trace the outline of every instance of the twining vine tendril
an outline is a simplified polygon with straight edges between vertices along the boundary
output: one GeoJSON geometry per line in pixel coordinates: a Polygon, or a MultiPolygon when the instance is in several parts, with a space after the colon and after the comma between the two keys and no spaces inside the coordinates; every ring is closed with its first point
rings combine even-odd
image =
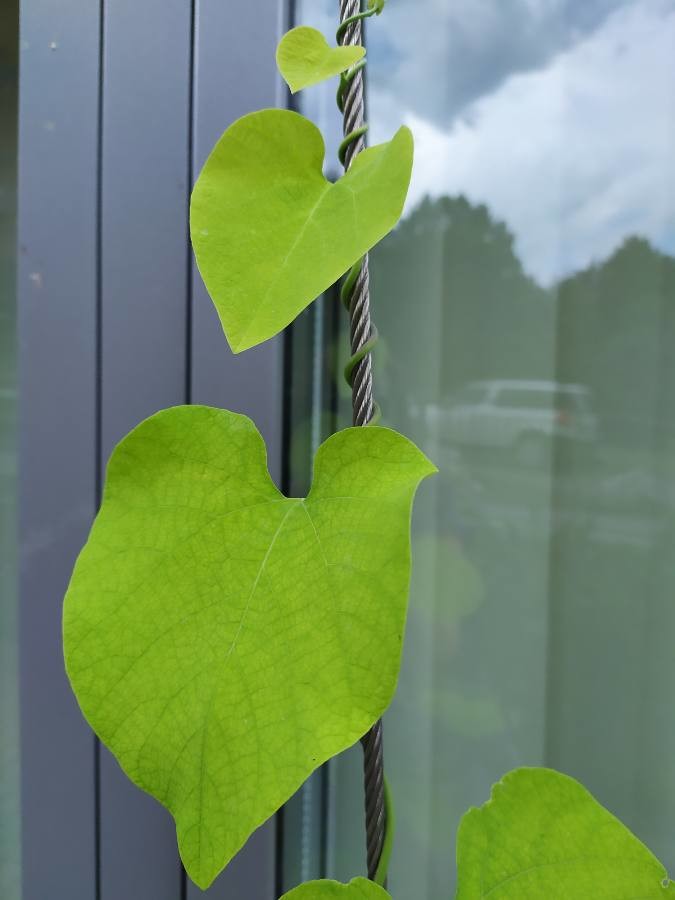
{"type": "MultiPolygon", "coordinates": [[[[342,283],[341,300],[349,312],[351,355],[344,372],[352,391],[353,424],[360,426],[372,424],[380,419],[379,408],[373,398],[373,385],[371,351],[377,340],[377,330],[371,322],[369,298],[369,277],[368,256],[364,255],[352,268],[342,283]]],[[[391,801],[384,777],[382,720],[379,720],[362,739],[364,758],[364,779],[368,878],[384,886],[393,833],[393,817],[391,813],[391,801]]],[[[368,127],[365,120],[364,83],[364,59],[341,76],[337,97],[338,106],[343,115],[344,138],[337,153],[346,171],[355,158],[365,147],[368,127]]],[[[337,40],[340,45],[358,45],[362,43],[362,20],[382,11],[384,0],[370,0],[367,10],[361,11],[361,0],[339,0],[340,18],[337,40]]]]}
{"type": "MultiPolygon", "coordinates": [[[[351,356],[345,368],[345,377],[352,389],[353,425],[373,424],[380,419],[380,411],[373,399],[371,351],[377,341],[378,333],[371,321],[369,301],[369,277],[368,256],[366,255],[356,262],[344,280],[340,293],[341,299],[350,316],[350,330],[351,356]]],[[[363,72],[366,60],[362,60],[341,76],[336,102],[343,115],[344,138],[338,151],[339,160],[347,171],[356,156],[365,148],[365,136],[369,127],[365,122],[363,72]]],[[[361,20],[381,11],[382,3],[370,3],[368,9],[361,13],[359,0],[339,0],[341,23],[337,33],[337,41],[343,45],[360,45],[362,37],[361,20]]]]}

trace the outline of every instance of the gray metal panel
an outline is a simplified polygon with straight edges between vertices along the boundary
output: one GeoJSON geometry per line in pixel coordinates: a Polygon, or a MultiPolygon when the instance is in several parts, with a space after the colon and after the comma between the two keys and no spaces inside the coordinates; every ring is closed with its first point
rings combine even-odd
{"type": "MultiPolygon", "coordinates": [[[[190,0],[120,0],[105,5],[102,152],[102,196],[101,293],[102,299],[101,462],[103,466],[115,444],[138,422],[159,409],[185,402],[186,364],[188,160],[190,117],[192,17],[190,0]]],[[[101,900],[180,900],[182,882],[173,821],[165,809],[130,783],[106,748],[101,748],[100,783],[100,832],[101,900]]]]}
{"type": "MultiPolygon", "coordinates": [[[[195,85],[194,174],[195,178],[213,146],[224,130],[237,118],[252,110],[278,105],[283,96],[275,65],[275,51],[281,30],[282,14],[286,5],[280,0],[262,0],[238,4],[235,12],[231,4],[197,0],[197,60],[195,85]]],[[[253,418],[267,441],[272,472],[277,479],[280,473],[282,374],[282,340],[280,336],[261,346],[237,355],[232,354],[226,342],[214,307],[194,266],[193,307],[192,400],[245,413],[253,418]]]]}
{"type": "MultiPolygon", "coordinates": [[[[94,741],[75,704],[63,673],[60,634],[61,601],[76,553],[82,545],[95,510],[99,467],[116,441],[141,418],[163,406],[183,401],[190,374],[194,400],[242,409],[255,417],[269,442],[272,473],[280,473],[282,377],[281,340],[236,359],[229,352],[211,306],[197,278],[189,279],[186,234],[188,156],[193,149],[201,162],[219,133],[241,112],[275,102],[279,88],[273,63],[281,1],[264,0],[238,10],[237,28],[219,4],[205,4],[199,18],[199,103],[196,142],[190,145],[190,0],[82,4],[73,0],[22,0],[23,34],[22,64],[19,300],[21,349],[21,645],[24,853],[24,900],[65,897],[69,900],[135,900],[177,900],[181,895],[174,831],[168,816],[151,800],[129,785],[105,750],[97,757],[94,741]],[[101,6],[105,9],[101,189],[99,194],[99,75],[101,6]],[[193,322],[194,367],[186,373],[188,289],[191,283],[198,294],[193,322]],[[97,227],[100,220],[102,254],[98,257],[97,227]],[[101,762],[99,786],[95,779],[97,758],[101,762]]],[[[274,897],[275,832],[273,823],[259,830],[207,896],[269,900],[274,897]]],[[[190,898],[202,894],[189,886],[190,898]]]]}
{"type": "Polygon", "coordinates": [[[94,740],[77,707],[64,675],[61,647],[61,603],[74,559],[84,540],[95,509],[96,264],[97,147],[99,63],[99,4],[68,0],[23,0],[20,101],[19,261],[18,278],[20,352],[20,664],[22,745],[23,900],[63,897],[72,900],[92,900],[95,896],[95,827],[94,740]]]}
{"type": "MultiPolygon", "coordinates": [[[[283,96],[275,67],[275,50],[286,15],[286,3],[281,0],[261,0],[236,5],[197,0],[194,143],[195,178],[213,145],[227,126],[240,116],[255,109],[278,105],[283,96]]],[[[281,472],[282,394],[282,338],[278,337],[257,348],[236,356],[228,348],[217,316],[195,266],[193,284],[192,333],[192,401],[227,408],[251,415],[267,441],[270,470],[278,480],[281,472]]],[[[257,832],[205,895],[213,900],[231,900],[245,895],[248,900],[272,900],[275,896],[275,822],[271,821],[257,832]]],[[[187,894],[189,900],[205,896],[189,883],[187,894]]]]}

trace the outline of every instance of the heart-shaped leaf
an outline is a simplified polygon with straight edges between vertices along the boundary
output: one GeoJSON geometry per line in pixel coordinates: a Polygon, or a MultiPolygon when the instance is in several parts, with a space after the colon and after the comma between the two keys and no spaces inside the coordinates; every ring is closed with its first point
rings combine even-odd
{"type": "Polygon", "coordinates": [[[361,152],[345,175],[332,185],[322,174],[325,147],[320,131],[305,118],[289,110],[264,110],[240,118],[223,134],[206,162],[193,191],[191,206],[191,235],[199,269],[219,315],[230,346],[235,353],[250,348],[279,332],[394,227],[400,216],[408,188],[412,165],[413,145],[411,132],[403,126],[391,141],[361,152]]]}
{"type": "Polygon", "coordinates": [[[373,882],[362,878],[353,879],[349,884],[342,884],[334,881],[326,880],[314,881],[303,884],[284,895],[280,900],[386,900],[391,897],[385,890],[373,882]]]}
{"type": "Polygon", "coordinates": [[[472,809],[463,817],[458,836],[458,900],[565,900],[662,900],[675,894],[675,883],[669,882],[666,870],[648,849],[618,820],[599,804],[583,786],[568,776],[547,769],[520,769],[509,774],[493,788],[491,800],[479,809],[472,809]]]}
{"type": "Polygon", "coordinates": [[[298,26],[285,34],[278,45],[276,58],[279,71],[293,93],[333,77],[343,72],[361,60],[365,54],[365,48],[355,45],[350,46],[330,47],[321,31],[305,26],[298,26]]]}
{"type": "Polygon", "coordinates": [[[348,429],[329,438],[317,452],[312,490],[305,500],[284,498],[267,474],[265,446],[252,421],[241,415],[196,405],[165,410],[142,423],[119,444],[110,460],[101,510],[74,570],[63,609],[66,668],[84,715],[132,780],[159,800],[175,815],[181,856],[192,879],[205,888],[256,828],[286,801],[315,768],[359,739],[388,706],[395,688],[406,611],[410,564],[409,525],[412,497],[419,482],[435,468],[410,441],[389,429],[375,427],[348,429]]]}

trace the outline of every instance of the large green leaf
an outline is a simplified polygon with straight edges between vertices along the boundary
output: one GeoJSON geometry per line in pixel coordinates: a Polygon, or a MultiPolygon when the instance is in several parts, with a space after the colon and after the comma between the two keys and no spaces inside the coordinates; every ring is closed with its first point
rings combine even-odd
{"type": "Polygon", "coordinates": [[[463,818],[458,835],[458,900],[603,900],[662,900],[675,894],[675,883],[669,882],[666,870],[648,849],[619,821],[598,803],[586,789],[572,778],[547,769],[520,769],[509,774],[493,788],[492,797],[482,808],[470,810],[463,818]]]}
{"type": "Polygon", "coordinates": [[[333,77],[343,72],[361,60],[365,54],[365,49],[358,45],[331,47],[321,32],[313,28],[305,26],[298,26],[285,34],[278,45],[276,57],[279,71],[293,93],[333,77]]]}
{"type": "Polygon", "coordinates": [[[363,878],[353,879],[349,884],[342,884],[334,881],[326,880],[308,882],[292,890],[284,895],[280,900],[386,900],[391,897],[385,890],[374,883],[363,878]]]}
{"type": "Polygon", "coordinates": [[[412,168],[413,145],[411,132],[403,126],[390,142],[367,149],[359,155],[347,173],[332,185],[321,172],[326,149],[320,132],[313,124],[293,111],[269,109],[246,115],[227,129],[211,153],[194,188],[191,203],[191,235],[199,269],[219,315],[230,346],[235,353],[250,348],[279,332],[393,228],[401,215],[412,168]]]}
{"type": "Polygon", "coordinates": [[[205,888],[255,829],[286,801],[316,767],[360,738],[388,706],[395,688],[406,612],[410,562],[409,537],[410,506],[417,484],[435,468],[410,441],[389,429],[375,427],[348,429],[329,438],[316,453],[313,487],[306,500],[284,498],[268,475],[264,442],[248,417],[197,405],[166,410],[143,422],[120,443],[110,460],[101,510],[75,568],[63,609],[66,668],[84,715],[133,781],[159,799],[175,816],[181,856],[192,879],[205,888]]]}

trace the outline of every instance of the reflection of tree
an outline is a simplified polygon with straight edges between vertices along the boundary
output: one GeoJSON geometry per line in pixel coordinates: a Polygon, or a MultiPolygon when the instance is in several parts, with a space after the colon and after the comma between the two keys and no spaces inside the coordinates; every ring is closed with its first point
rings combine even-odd
{"type": "Polygon", "coordinates": [[[562,281],[559,287],[558,363],[560,379],[587,383],[593,390],[596,408],[607,436],[621,443],[648,443],[675,429],[675,411],[672,402],[664,402],[675,395],[675,368],[672,351],[675,338],[675,260],[653,249],[645,239],[628,238],[609,259],[562,281]]]}
{"type": "MultiPolygon", "coordinates": [[[[386,304],[388,298],[396,298],[397,312],[402,308],[401,297],[405,290],[413,316],[422,314],[430,289],[440,302],[443,337],[443,354],[440,389],[442,395],[471,379],[505,377],[543,377],[547,374],[554,309],[552,295],[541,288],[525,273],[515,253],[513,236],[504,224],[493,219],[486,206],[472,206],[464,197],[444,197],[433,201],[426,199],[403,221],[395,233],[374,251],[373,258],[373,293],[377,303],[386,304]]],[[[386,336],[395,344],[397,336],[404,342],[410,332],[406,315],[387,322],[386,336]],[[400,335],[391,334],[399,322],[400,335]]]]}
{"type": "MultiPolygon", "coordinates": [[[[608,259],[562,280],[558,285],[546,290],[525,273],[514,248],[514,238],[506,225],[494,219],[485,205],[472,205],[464,196],[424,199],[389,238],[374,251],[372,269],[373,291],[378,310],[389,303],[396,306],[396,316],[387,316],[386,334],[394,349],[408,347],[418,328],[411,320],[425,314],[430,293],[441,307],[436,327],[442,330],[442,360],[436,388],[439,400],[469,380],[503,378],[538,378],[583,383],[591,389],[601,426],[613,440],[634,443],[639,438],[651,440],[655,426],[675,432],[675,406],[663,401],[675,391],[675,355],[666,351],[675,344],[675,260],[655,250],[644,238],[629,238],[608,259]]],[[[415,386],[421,377],[403,366],[391,367],[377,387],[416,399],[435,400],[427,386],[418,393],[415,386]]],[[[423,351],[412,348],[418,359],[423,351]]]]}

